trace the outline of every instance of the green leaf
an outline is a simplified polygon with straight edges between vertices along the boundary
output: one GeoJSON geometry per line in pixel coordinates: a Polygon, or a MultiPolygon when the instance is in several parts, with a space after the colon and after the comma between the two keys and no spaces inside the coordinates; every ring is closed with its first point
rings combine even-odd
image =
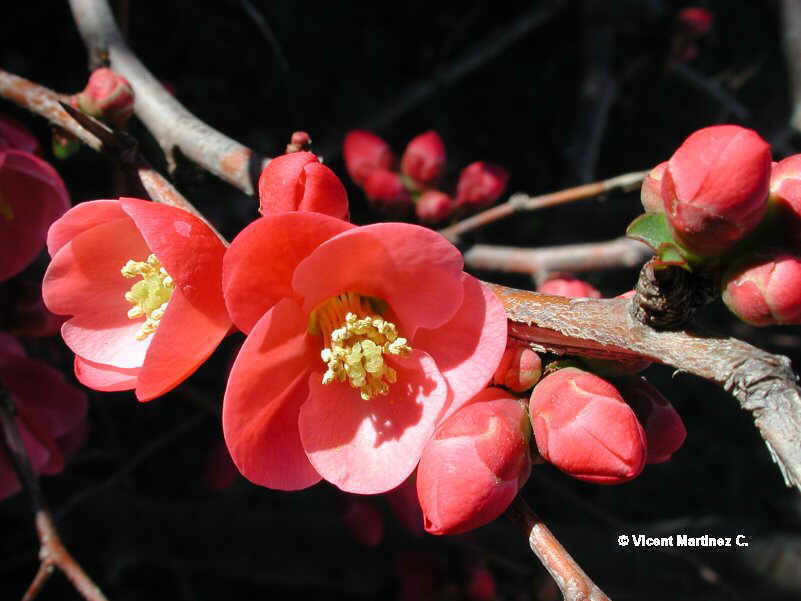
{"type": "Polygon", "coordinates": [[[626,235],[631,238],[638,240],[646,244],[657,253],[662,244],[674,243],[672,235],[669,228],[664,214],[660,213],[646,213],[636,218],[628,227],[626,231],[626,235]]]}

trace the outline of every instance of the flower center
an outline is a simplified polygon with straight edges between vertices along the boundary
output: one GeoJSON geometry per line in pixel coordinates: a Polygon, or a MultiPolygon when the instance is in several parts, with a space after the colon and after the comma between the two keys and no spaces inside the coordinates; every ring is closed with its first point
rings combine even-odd
{"type": "Polygon", "coordinates": [[[386,305],[382,300],[348,292],[329,299],[317,307],[310,315],[309,332],[323,335],[325,346],[321,353],[321,358],[328,368],[322,379],[323,384],[347,381],[351,387],[359,390],[362,400],[369,400],[379,395],[388,395],[389,385],[397,381],[397,372],[385,362],[384,355],[408,356],[412,349],[405,338],[400,337],[395,324],[382,318],[380,314],[386,305]]]}
{"type": "Polygon", "coordinates": [[[128,318],[133,319],[146,317],[136,336],[136,340],[144,340],[149,335],[155,332],[165,312],[174,290],[174,283],[172,279],[154,254],[150,254],[145,261],[139,261],[129,260],[121,269],[122,276],[130,279],[138,277],[143,278],[132,285],[129,291],[125,293],[125,299],[134,305],[127,313],[128,318]]]}

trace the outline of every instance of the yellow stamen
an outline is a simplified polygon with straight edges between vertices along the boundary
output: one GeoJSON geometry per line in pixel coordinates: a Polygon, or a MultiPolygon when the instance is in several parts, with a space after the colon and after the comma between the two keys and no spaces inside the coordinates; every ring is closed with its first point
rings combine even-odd
{"type": "Polygon", "coordinates": [[[136,282],[125,294],[125,299],[134,305],[127,314],[130,319],[145,317],[145,321],[140,328],[136,336],[136,340],[144,340],[149,335],[156,331],[170,301],[174,288],[174,283],[172,279],[154,254],[150,254],[145,261],[137,261],[129,260],[121,269],[122,276],[126,278],[142,277],[141,281],[136,282]]]}
{"type": "Polygon", "coordinates": [[[382,301],[349,292],[329,299],[316,308],[310,316],[309,332],[323,335],[325,347],[321,353],[321,358],[328,368],[322,379],[323,384],[347,381],[351,387],[359,390],[362,399],[369,400],[379,395],[388,395],[389,385],[397,381],[397,372],[385,362],[384,355],[408,356],[412,349],[406,339],[399,336],[395,325],[379,316],[385,305],[382,301]]]}

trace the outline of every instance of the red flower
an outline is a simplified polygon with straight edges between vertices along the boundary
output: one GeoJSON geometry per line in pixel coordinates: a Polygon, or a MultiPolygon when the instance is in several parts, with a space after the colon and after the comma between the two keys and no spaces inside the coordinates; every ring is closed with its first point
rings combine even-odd
{"type": "Polygon", "coordinates": [[[633,479],[643,470],[646,456],[646,442],[643,430],[632,410],[625,402],[615,387],[593,374],[574,368],[563,368],[545,377],[533,390],[530,403],[530,416],[538,449],[542,457],[564,472],[580,480],[602,484],[617,484],[633,479]]]}
{"type": "Polygon", "coordinates": [[[301,151],[279,156],[271,160],[261,173],[259,181],[260,212],[265,215],[290,211],[313,211],[344,219],[348,219],[348,200],[345,188],[335,174],[327,167],[320,163],[315,155],[309,152],[301,151]]]}
{"type": "Polygon", "coordinates": [[[440,426],[424,450],[417,473],[418,494],[423,512],[425,529],[432,534],[456,534],[468,531],[491,522],[504,512],[528,478],[531,470],[529,447],[531,431],[527,414],[521,402],[499,389],[491,388],[481,392],[467,405],[455,413],[440,426]]]}
{"type": "Polygon", "coordinates": [[[223,426],[226,441],[239,470],[252,481],[267,487],[289,490],[305,488],[324,478],[347,492],[383,493],[400,485],[415,468],[423,447],[439,421],[462,405],[488,382],[502,353],[506,336],[506,319],[501,304],[493,293],[462,271],[462,255],[442,237],[429,229],[407,224],[387,223],[358,227],[317,213],[299,212],[264,217],[251,224],[237,236],[226,253],[223,275],[224,296],[235,325],[249,334],[232,368],[224,401],[223,426]]]}
{"type": "MultiPolygon", "coordinates": [[[[85,432],[85,417],[88,401],[82,392],[66,382],[59,372],[46,364],[27,357],[18,342],[10,336],[0,333],[0,384],[10,395],[16,410],[16,423],[21,435],[27,455],[35,472],[42,474],[54,474],[63,471],[66,458],[82,443],[85,432]]],[[[7,451],[0,436],[0,500],[20,490],[20,485],[7,451]]]]}
{"type": "Polygon", "coordinates": [[[701,129],[690,135],[672,156],[663,175],[661,192],[667,218],[678,241],[695,253],[706,256],[715,256],[723,253],[753,230],[760,222],[766,211],[771,162],[769,146],[755,131],[732,125],[722,125],[701,129]]]}
{"type": "Polygon", "coordinates": [[[83,112],[96,118],[102,119],[112,124],[116,127],[123,127],[133,113],[134,107],[134,92],[127,79],[108,68],[95,69],[91,74],[85,89],[74,97],[73,105],[83,112]]]}
{"type": "Polygon", "coordinates": [[[601,293],[592,285],[569,274],[554,274],[539,286],[536,291],[547,294],[572,298],[601,298],[601,293]]]}
{"type": "Polygon", "coordinates": [[[9,149],[0,150],[0,254],[4,258],[0,262],[0,282],[17,274],[30,264],[44,247],[48,227],[69,208],[70,204],[68,193],[59,175],[48,163],[27,152],[9,149]]]}
{"type": "Polygon", "coordinates": [[[62,327],[62,337],[76,355],[75,370],[79,381],[92,388],[106,391],[135,389],[138,400],[150,400],[172,389],[192,373],[214,350],[231,327],[220,289],[224,244],[200,219],[180,209],[137,199],[123,198],[119,200],[101,200],[83,203],[73,208],[52,226],[48,235],[48,248],[53,259],[44,277],[43,296],[47,307],[56,314],[73,315],[62,327]]]}
{"type": "Polygon", "coordinates": [[[401,169],[404,174],[424,185],[434,184],[440,177],[444,169],[446,161],[446,152],[443,140],[435,131],[431,130],[417,136],[408,143],[401,160],[401,169]]]}
{"type": "Polygon", "coordinates": [[[377,169],[391,170],[395,162],[395,157],[389,145],[381,138],[366,130],[352,130],[346,135],[343,145],[343,152],[346,168],[352,180],[359,186],[363,186],[371,172],[377,169]]]}
{"type": "Polygon", "coordinates": [[[32,134],[23,126],[14,120],[8,117],[0,116],[0,149],[10,148],[33,154],[41,154],[41,149],[39,143],[36,137],[32,134]]]}
{"type": "Polygon", "coordinates": [[[464,168],[460,174],[457,184],[456,205],[470,208],[471,210],[484,208],[495,202],[504,193],[509,176],[507,171],[499,166],[479,161],[471,164],[464,168]]]}

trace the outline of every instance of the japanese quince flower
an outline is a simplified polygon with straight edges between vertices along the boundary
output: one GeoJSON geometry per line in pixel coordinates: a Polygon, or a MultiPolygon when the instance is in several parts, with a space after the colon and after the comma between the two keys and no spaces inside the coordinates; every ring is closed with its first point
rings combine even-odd
{"type": "Polygon", "coordinates": [[[213,352],[231,326],[221,293],[221,275],[224,246],[212,230],[198,218],[180,209],[133,198],[83,202],[68,212],[52,226],[48,235],[48,246],[52,261],[44,277],[43,296],[46,306],[54,313],[73,316],[62,325],[62,336],[75,355],[75,374],[82,383],[97,390],[108,391],[135,389],[137,398],[142,401],[150,400],[172,389],[191,374],[213,352]]]}
{"type": "Polygon", "coordinates": [[[70,202],[67,190],[57,172],[48,163],[29,153],[8,148],[0,148],[0,255],[4,258],[0,262],[0,281],[6,280],[20,272],[29,265],[44,247],[49,226],[69,208],[70,202]]]}
{"type": "MultiPolygon", "coordinates": [[[[67,457],[75,451],[85,436],[87,400],[83,392],[66,382],[60,372],[44,363],[26,356],[21,346],[13,337],[0,332],[0,384],[10,395],[16,409],[16,424],[34,471],[41,474],[54,474],[62,471],[67,457]]],[[[0,436],[0,500],[20,490],[20,485],[7,449],[0,436]]]]}
{"type": "Polygon", "coordinates": [[[481,390],[491,378],[505,347],[506,319],[498,298],[475,279],[462,272],[462,255],[440,235],[423,227],[399,223],[382,223],[360,227],[318,213],[292,212],[259,218],[239,234],[225,254],[222,289],[234,324],[249,334],[233,365],[224,399],[223,430],[232,458],[242,473],[256,484],[283,490],[302,489],[324,479],[349,492],[372,494],[386,492],[400,485],[414,469],[436,425],[481,390]]]}

